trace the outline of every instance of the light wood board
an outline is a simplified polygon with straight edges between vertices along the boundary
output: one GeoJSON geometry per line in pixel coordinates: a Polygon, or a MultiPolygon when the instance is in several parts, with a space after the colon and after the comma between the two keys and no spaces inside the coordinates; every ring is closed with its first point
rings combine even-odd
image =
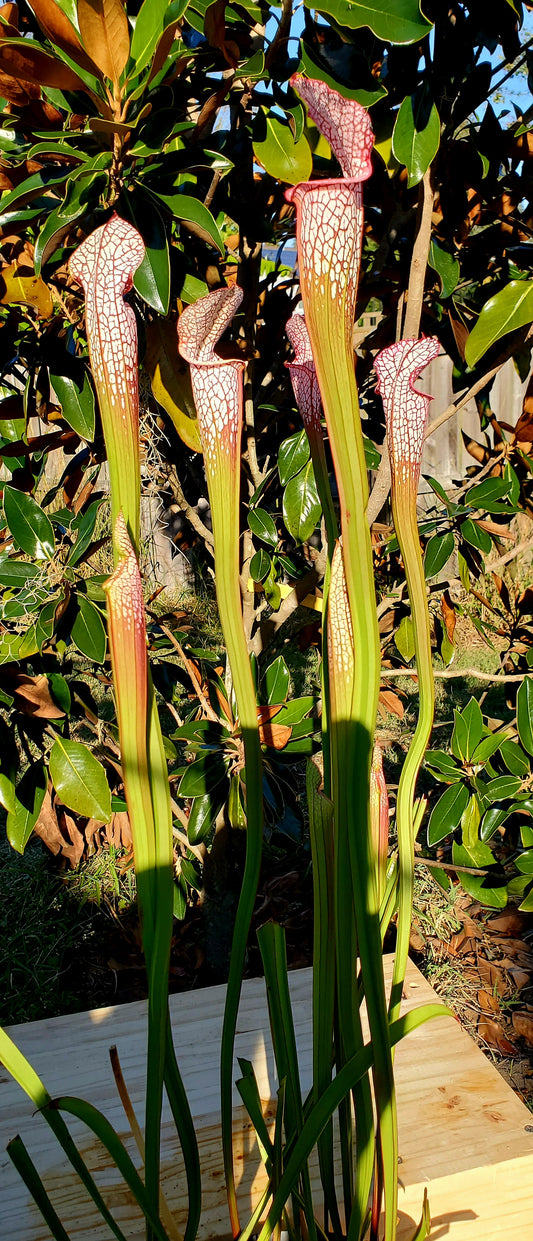
{"type": "MultiPolygon", "coordinates": [[[[527,1241],[533,1240],[533,1134],[528,1131],[533,1118],[494,1067],[453,1018],[439,1018],[418,1029],[398,1047],[396,1058],[401,1166],[399,1241],[409,1240],[420,1215],[424,1186],[428,1188],[433,1224],[431,1237],[460,1241],[527,1241]]],[[[135,1162],[139,1163],[116,1092],[107,1050],[117,1044],[126,1081],[140,1120],[143,1113],[143,1075],[146,1033],[146,1003],[141,1002],[12,1027],[9,1033],[40,1074],[50,1094],[77,1094],[101,1108],[124,1138],[135,1162]]],[[[98,1217],[44,1121],[0,1065],[0,1241],[49,1241],[49,1233],[5,1153],[6,1142],[18,1132],[24,1138],[72,1241],[107,1241],[111,1235],[98,1217]]],[[[196,1125],[202,1161],[204,1197],[200,1240],[229,1236],[220,1146],[218,1060],[225,988],[215,987],[171,997],[171,1011],[177,1054],[196,1125]]],[[[253,1061],[266,1116],[273,1116],[276,1087],[263,979],[244,983],[235,1054],[253,1061]]],[[[71,1121],[72,1132],[128,1239],[143,1238],[143,1223],[126,1187],[110,1166],[105,1151],[79,1122],[71,1121]]],[[[245,1221],[265,1181],[254,1136],[235,1091],[239,1204],[245,1221]]],[[[292,971],[290,984],[304,1093],[311,1082],[311,970],[292,971]]],[[[181,1228],[185,1222],[184,1176],[170,1115],[165,1111],[162,1148],[164,1192],[181,1228]]],[[[407,974],[404,1010],[436,999],[433,990],[411,962],[407,974]]]]}

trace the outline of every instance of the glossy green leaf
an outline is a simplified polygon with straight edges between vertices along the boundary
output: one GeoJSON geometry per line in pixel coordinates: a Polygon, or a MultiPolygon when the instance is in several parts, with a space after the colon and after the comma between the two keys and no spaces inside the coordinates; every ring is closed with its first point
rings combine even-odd
{"type": "Polygon", "coordinates": [[[280,482],[284,487],[288,482],[309,460],[310,452],[309,442],[305,430],[301,430],[281,443],[278,455],[278,467],[280,482]]]}
{"type": "Polygon", "coordinates": [[[480,804],[477,797],[474,793],[470,798],[461,817],[461,832],[462,844],[467,848],[471,848],[475,846],[479,838],[479,829],[481,818],[480,804]]]}
{"type": "Polygon", "coordinates": [[[16,786],[15,795],[15,806],[13,811],[8,813],[6,828],[8,840],[13,848],[22,855],[39,815],[48,785],[48,774],[45,765],[37,763],[32,765],[24,774],[16,786]]]}
{"type": "Polygon", "coordinates": [[[463,723],[466,727],[465,750],[463,757],[469,763],[482,737],[484,728],[483,719],[480,707],[476,699],[472,697],[461,713],[463,723]]]}
{"type": "Polygon", "coordinates": [[[425,576],[429,579],[438,575],[444,567],[454,550],[454,537],[452,531],[448,530],[443,535],[435,535],[429,539],[425,550],[424,561],[424,566],[425,576]]]}
{"type": "Polygon", "coordinates": [[[64,677],[58,672],[48,673],[47,678],[53,699],[62,711],[69,716],[71,709],[71,696],[68,683],[64,677]]]}
{"type": "Polygon", "coordinates": [[[289,670],[282,656],[278,656],[269,666],[266,670],[264,680],[264,684],[268,704],[276,704],[285,703],[287,698],[290,686],[290,677],[289,670]]]}
{"type": "Polygon", "coordinates": [[[320,0],[319,12],[332,16],[339,25],[353,30],[367,25],[379,39],[392,43],[407,44],[422,40],[433,27],[422,14],[417,0],[373,0],[369,3],[364,0],[320,0]]]}
{"type": "Polygon", "coordinates": [[[416,186],[422,179],[437,153],[440,141],[440,118],[436,107],[429,97],[425,83],[414,95],[405,97],[401,105],[395,123],[392,139],[392,148],[395,158],[407,167],[409,188],[416,186]]]}
{"type": "Polygon", "coordinates": [[[512,811],[510,807],[494,806],[488,808],[483,816],[480,827],[480,837],[483,842],[488,842],[505,822],[509,818],[512,811]]]}
{"type": "MultiPolygon", "coordinates": [[[[77,516],[72,524],[72,531],[76,533],[77,537],[68,558],[68,565],[73,566],[78,564],[92,542],[99,510],[102,502],[98,500],[93,502],[85,512],[77,516]]],[[[100,591],[100,599],[105,599],[104,593],[100,591]]]]}
{"type": "Polygon", "coordinates": [[[251,559],[249,569],[250,575],[254,582],[262,582],[272,571],[272,562],[268,553],[261,547],[251,559]]]}
{"type": "Polygon", "coordinates": [[[469,790],[463,783],[454,783],[444,792],[434,807],[428,825],[428,843],[430,847],[437,844],[458,827],[469,800],[469,790]]]}
{"type": "Polygon", "coordinates": [[[435,770],[442,775],[444,779],[456,780],[461,779],[463,774],[462,769],[451,755],[441,750],[427,751],[425,763],[433,772],[435,770]]]}
{"type": "Polygon", "coordinates": [[[57,736],[51,751],[49,763],[52,781],[59,797],[69,809],[89,818],[94,818],[101,822],[108,822],[111,816],[111,794],[103,766],[83,743],[62,738],[57,736]]]}
{"type": "Polygon", "coordinates": [[[190,843],[196,845],[204,841],[213,827],[217,817],[225,803],[228,791],[227,782],[219,785],[213,791],[197,797],[193,801],[187,825],[187,836],[190,843]]]}
{"type": "Polygon", "coordinates": [[[533,679],[529,676],[524,678],[523,682],[519,686],[516,705],[517,709],[517,725],[520,741],[527,753],[533,756],[533,679]]]}
{"type": "Polygon", "coordinates": [[[297,542],[304,542],[311,536],[318,522],[322,510],[315,479],[312,461],[310,459],[300,472],[290,479],[285,489],[283,499],[283,518],[288,531],[297,542]]]}
{"type": "Polygon", "coordinates": [[[483,307],[477,321],[466,342],[465,359],[469,367],[474,367],[488,349],[508,333],[526,325],[533,321],[533,283],[529,280],[514,280],[488,300],[483,307]]]}
{"type": "Polygon", "coordinates": [[[492,541],[488,532],[480,527],[478,523],[468,517],[461,525],[461,534],[464,539],[483,554],[487,554],[491,551],[492,545],[492,541]]]}
{"type": "MultiPolygon", "coordinates": [[[[136,75],[148,64],[154,52],[165,25],[165,16],[169,7],[169,0],[144,0],[136,18],[130,49],[131,58],[134,63],[134,71],[136,75]]],[[[183,0],[179,7],[178,16],[182,16],[187,7],[188,0],[183,0]]]]}
{"type": "Polygon", "coordinates": [[[253,534],[272,547],[276,547],[278,543],[278,533],[273,519],[267,511],[261,508],[250,508],[248,516],[249,527],[253,534]]]}
{"type": "Polygon", "coordinates": [[[500,750],[503,760],[508,770],[516,776],[523,778],[530,770],[531,765],[529,759],[517,742],[508,739],[501,742],[500,750]]]}
{"type": "Polygon", "coordinates": [[[103,663],[106,650],[106,631],[102,617],[97,607],[82,594],[78,594],[77,598],[78,610],[71,631],[71,637],[78,650],[92,661],[99,664],[103,663]]]}
{"type": "Polygon", "coordinates": [[[13,559],[4,555],[0,560],[0,585],[11,588],[17,588],[23,586],[40,575],[40,570],[38,566],[13,559]]]}
{"type": "Polygon", "coordinates": [[[274,565],[272,565],[270,572],[264,580],[263,585],[264,594],[270,606],[274,611],[278,610],[281,604],[281,592],[274,565]]]}
{"type": "Polygon", "coordinates": [[[394,637],[395,644],[402,658],[407,664],[412,660],[415,654],[414,632],[412,618],[409,616],[404,616],[399,625],[394,637]]]}
{"type": "Polygon", "coordinates": [[[168,195],[157,193],[157,198],[166,205],[175,219],[188,223],[192,226],[192,230],[203,240],[217,248],[223,257],[225,253],[225,247],[221,234],[209,209],[200,201],[194,197],[179,193],[168,195]]]}
{"type": "Polygon", "coordinates": [[[185,918],[187,906],[187,900],[186,887],[180,877],[173,883],[173,915],[177,920],[181,921],[185,918]]]}
{"type": "Polygon", "coordinates": [[[227,772],[227,763],[223,757],[215,751],[209,751],[187,767],[181,779],[177,790],[179,797],[190,797],[195,798],[204,797],[211,792],[224,780],[227,772]]]}
{"type": "Polygon", "coordinates": [[[487,762],[502,745],[503,734],[493,733],[489,736],[486,736],[479,742],[472,756],[472,764],[479,764],[487,762]]]}
{"type": "Polygon", "coordinates": [[[486,510],[491,513],[510,512],[510,504],[504,502],[509,492],[509,484],[507,480],[496,478],[489,478],[471,488],[465,496],[465,503],[473,507],[486,510]]]}
{"type": "Polygon", "coordinates": [[[460,276],[460,265],[450,252],[442,247],[432,238],[430,247],[428,263],[430,267],[437,272],[441,282],[441,295],[443,299],[449,297],[456,287],[460,276]]]}
{"type": "Polygon", "coordinates": [[[154,200],[149,201],[141,192],[124,195],[124,202],[127,207],[127,215],[142,237],[146,248],[145,255],[133,278],[134,287],[146,303],[160,315],[167,316],[170,299],[170,258],[165,226],[154,200]]]}
{"type": "Polygon", "coordinates": [[[312,169],[312,156],[308,141],[304,134],[296,143],[292,130],[287,120],[282,119],[274,113],[264,113],[264,124],[256,125],[256,130],[261,136],[254,141],[253,146],[255,156],[269,174],[277,180],[294,185],[310,180],[312,169]]]}
{"type": "Polygon", "coordinates": [[[18,547],[27,554],[38,560],[49,559],[53,556],[55,549],[55,540],[52,524],[47,516],[32,497],[5,484],[3,506],[7,525],[18,547]]]}
{"type": "Polygon", "coordinates": [[[70,374],[50,374],[50,380],[60,405],[64,419],[80,437],[89,442],[94,439],[95,429],[95,404],[94,393],[85,366],[78,364],[78,366],[72,365],[70,374]]]}
{"type": "MultiPolygon", "coordinates": [[[[482,904],[492,908],[504,908],[507,903],[507,891],[505,877],[499,877],[492,868],[491,874],[484,876],[473,875],[462,872],[457,874],[462,886],[468,893],[482,904]]],[[[479,839],[473,847],[467,848],[463,844],[453,843],[452,854],[453,862],[462,867],[484,869],[494,867],[494,858],[488,845],[479,839]]]]}

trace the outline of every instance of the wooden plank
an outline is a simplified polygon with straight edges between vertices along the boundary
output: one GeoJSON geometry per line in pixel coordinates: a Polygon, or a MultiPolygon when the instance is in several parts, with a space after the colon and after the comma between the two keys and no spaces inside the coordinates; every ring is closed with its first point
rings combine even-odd
{"type": "MultiPolygon", "coordinates": [[[[424,1184],[428,1187],[435,1230],[431,1235],[457,1241],[496,1241],[496,1237],[533,1237],[533,1135],[527,1132],[531,1114],[455,1020],[443,1018],[423,1026],[400,1045],[396,1055],[400,1132],[401,1176],[399,1241],[408,1241],[420,1213],[424,1184]]],[[[107,1048],[116,1042],[132,1100],[142,1120],[146,1004],[142,1002],[13,1027],[10,1033],[43,1078],[49,1092],[77,1094],[100,1106],[124,1138],[135,1162],[139,1162],[116,1094],[107,1048]]],[[[32,1106],[4,1071],[0,1069],[0,1237],[6,1241],[49,1241],[47,1230],[5,1154],[5,1143],[18,1131],[26,1141],[72,1241],[108,1241],[109,1232],[86,1202],[84,1191],[62,1159],[55,1140],[40,1116],[32,1116],[32,1106]]],[[[170,998],[176,1047],[198,1134],[204,1181],[201,1241],[229,1235],[220,1151],[218,1057],[225,988],[216,987],[170,998]]],[[[253,1061],[267,1117],[273,1117],[276,1086],[263,980],[248,980],[244,985],[238,1024],[236,1054],[253,1061]]],[[[127,1236],[133,1241],[143,1236],[143,1224],[134,1202],[107,1160],[105,1152],[79,1122],[72,1121],[72,1131],[127,1236]]],[[[252,1130],[241,1108],[237,1108],[236,1132],[239,1199],[244,1220],[257,1200],[265,1180],[252,1130]]],[[[306,969],[289,975],[304,1092],[311,1082],[311,971],[306,969]]],[[[182,1228],[186,1217],[182,1162],[169,1114],[165,1111],[162,1147],[164,1191],[182,1228]]],[[[434,992],[413,964],[408,965],[405,1010],[435,999],[434,992]]]]}

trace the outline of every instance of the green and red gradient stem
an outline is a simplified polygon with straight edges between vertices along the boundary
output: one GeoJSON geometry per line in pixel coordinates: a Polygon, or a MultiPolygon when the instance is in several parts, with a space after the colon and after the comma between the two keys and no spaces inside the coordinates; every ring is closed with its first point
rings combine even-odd
{"type": "Polygon", "coordinates": [[[234,1237],[240,1232],[236,1195],[232,1137],[232,1104],[234,1044],[248,934],[259,877],[263,834],[262,763],[255,690],[243,622],[240,586],[240,465],[243,412],[243,362],[239,359],[221,358],[214,349],[242,301],[242,291],[235,286],[215,291],[186,309],[178,322],[179,347],[182,355],[190,363],[193,392],[202,442],[215,548],[215,577],[219,613],[231,670],[245,756],[247,837],[245,866],[233,937],[221,1047],[221,1116],[224,1162],[230,1219],[234,1237]]]}
{"type": "Polygon", "coordinates": [[[377,864],[370,819],[370,770],[379,691],[380,651],[370,534],[366,517],[368,482],[354,366],[353,334],[363,228],[362,183],[371,173],[370,152],[374,140],[368,116],[356,102],[346,100],[323,83],[297,76],[290,81],[308,107],[311,116],[332,147],[345,175],[341,179],[302,183],[287,192],[288,200],[295,203],[301,296],[327,424],[339,494],[344,566],[353,632],[355,680],[350,717],[346,721],[342,743],[347,759],[343,801],[334,810],[341,817],[348,839],[358,947],[374,1052],[374,1076],[384,1180],[385,1218],[385,1241],[393,1241],[396,1229],[397,1199],[397,1127],[394,1083],[387,1008],[381,958],[377,864]]]}
{"type": "MultiPolygon", "coordinates": [[[[104,225],[94,231],[76,250],[69,260],[69,273],[83,288],[85,296],[85,318],[91,368],[98,399],[109,465],[111,500],[111,523],[113,532],[118,515],[122,512],[136,555],[139,549],[140,525],[140,466],[137,332],[134,311],[123,299],[133,286],[133,275],[144,258],[145,248],[141,236],[133,226],[114,214],[104,225]]],[[[115,548],[115,562],[119,557],[119,550],[115,548]]]]}
{"type": "MultiPolygon", "coordinates": [[[[190,1211],[186,1237],[196,1232],[200,1206],[198,1151],[190,1112],[186,1104],[173,1049],[168,1013],[168,980],[173,902],[173,839],[168,772],[148,661],[142,584],[137,560],[140,532],[140,466],[137,333],[134,313],[123,298],[133,285],[133,276],[144,256],[144,243],[135,229],[115,214],[86,239],[70,259],[70,274],[83,286],[86,300],[86,328],[92,369],[98,397],[110,471],[112,535],[115,571],[107,584],[108,626],[124,785],[132,833],[143,942],[148,978],[148,1037],[145,1130],[145,1185],[152,1212],[157,1217],[159,1208],[161,1110],[164,1077],[183,1149],[190,1192],[190,1211]]],[[[147,1241],[153,1237],[153,1228],[147,1219],[147,1241]]]]}
{"type": "Polygon", "coordinates": [[[424,368],[439,354],[439,342],[435,337],[417,340],[402,340],[382,351],[376,358],[374,364],[386,416],[391,472],[391,500],[394,525],[403,560],[411,608],[419,692],[419,710],[417,724],[402,770],[398,791],[396,815],[398,846],[398,910],[397,941],[390,1004],[390,1019],[395,1020],[399,1014],[409,946],[413,893],[414,849],[414,803],[416,780],[431,734],[434,710],[434,686],[430,626],[425,577],[417,521],[417,498],[424,437],[430,398],[416,390],[414,385],[424,368]]]}

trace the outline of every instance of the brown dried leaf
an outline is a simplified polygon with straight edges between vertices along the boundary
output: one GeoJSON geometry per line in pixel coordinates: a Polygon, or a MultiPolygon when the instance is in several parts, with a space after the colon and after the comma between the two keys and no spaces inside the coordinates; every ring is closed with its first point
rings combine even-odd
{"type": "Polygon", "coordinates": [[[257,718],[259,724],[265,723],[275,717],[282,708],[284,704],[269,704],[267,705],[262,705],[257,708],[257,718]]]}
{"type": "Polygon", "coordinates": [[[77,32],[71,22],[55,0],[31,0],[31,7],[43,32],[52,43],[64,50],[79,64],[85,67],[94,74],[97,68],[85,53],[77,32]]]}
{"type": "Polygon", "coordinates": [[[279,750],[283,749],[290,739],[292,732],[291,726],[285,725],[278,725],[267,721],[259,726],[259,735],[261,743],[279,750]]]}
{"type": "Polygon", "coordinates": [[[63,718],[65,714],[52,699],[46,675],[32,676],[21,673],[8,676],[10,689],[14,695],[16,709],[36,718],[49,719],[56,719],[63,718]]]}
{"type": "Polygon", "coordinates": [[[84,851],[85,844],[84,837],[78,828],[74,819],[67,811],[63,810],[61,817],[62,825],[72,844],[63,843],[62,850],[63,854],[69,861],[72,868],[76,867],[84,851]]]}
{"type": "Polygon", "coordinates": [[[509,992],[509,985],[501,969],[492,962],[487,961],[484,957],[479,956],[477,964],[480,977],[485,986],[491,990],[496,990],[500,997],[506,996],[509,992]]]}
{"type": "Polygon", "coordinates": [[[37,48],[30,46],[24,47],[22,41],[16,44],[1,40],[0,45],[0,70],[24,84],[29,83],[57,88],[61,90],[83,91],[91,94],[80,77],[62,61],[37,48]]]}
{"type": "Polygon", "coordinates": [[[462,436],[464,444],[468,452],[474,460],[483,465],[488,461],[490,454],[487,448],[471,438],[462,430],[462,436]]]}
{"type": "Polygon", "coordinates": [[[450,643],[454,644],[454,635],[456,624],[456,613],[448,589],[443,594],[441,600],[441,612],[445,625],[448,638],[450,643]]]}
{"type": "Polygon", "coordinates": [[[500,1013],[500,1006],[498,1000],[494,995],[483,989],[482,989],[477,992],[477,1001],[481,1009],[486,1013],[500,1013]]]}
{"type": "Polygon", "coordinates": [[[516,1047],[511,1041],[507,1039],[501,1026],[495,1021],[487,1016],[481,1016],[478,1021],[477,1030],[479,1035],[489,1046],[498,1051],[503,1055],[515,1055],[517,1051],[516,1047]]]}
{"type": "Polygon", "coordinates": [[[378,703],[382,716],[385,718],[387,712],[396,716],[401,719],[404,717],[404,706],[398,694],[391,690],[386,689],[380,691],[378,703]]]}
{"type": "Polygon", "coordinates": [[[40,813],[34,828],[35,833],[39,836],[55,856],[63,849],[64,842],[63,837],[59,829],[56,812],[52,805],[50,790],[47,790],[42,805],[40,813]]]}
{"type": "Polygon", "coordinates": [[[516,1012],[512,1013],[512,1023],[514,1031],[518,1037],[525,1039],[529,1046],[533,1046],[533,1017],[530,1013],[522,1011],[516,1012]]]}
{"type": "Polygon", "coordinates": [[[514,935],[521,932],[528,921],[528,915],[519,913],[517,909],[490,918],[486,924],[486,930],[500,933],[504,935],[514,935]]]}
{"type": "Polygon", "coordinates": [[[129,26],[122,0],[78,0],[78,17],[80,33],[86,50],[94,63],[113,83],[118,88],[121,75],[126,65],[130,50],[129,26]]]}

